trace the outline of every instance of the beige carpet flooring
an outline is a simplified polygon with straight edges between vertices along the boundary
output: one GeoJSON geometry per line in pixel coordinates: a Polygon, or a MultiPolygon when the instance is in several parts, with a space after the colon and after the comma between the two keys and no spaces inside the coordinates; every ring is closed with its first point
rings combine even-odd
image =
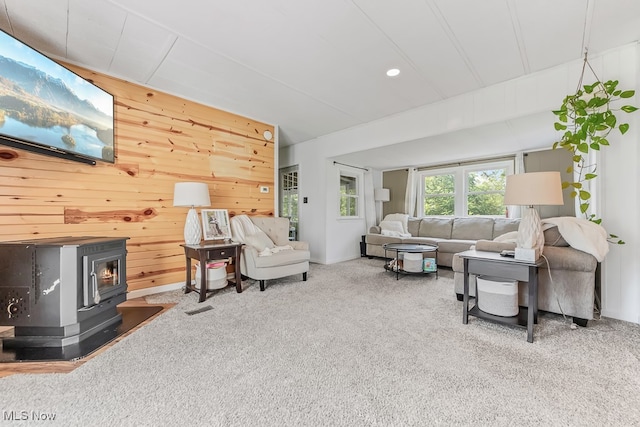
{"type": "MultiPolygon", "coordinates": [[[[382,269],[383,260],[363,258],[333,265],[312,265],[308,281],[302,282],[300,276],[271,281],[262,293],[255,282],[247,280],[243,294],[228,287],[198,304],[196,294],[169,293],[147,298],[152,302],[178,302],[175,307],[69,374],[15,375],[0,380],[0,400],[3,412],[54,413],[57,419],[45,425],[83,426],[87,425],[148,426],[198,425],[207,426],[397,426],[466,425],[516,426],[640,426],[640,325],[607,319],[590,322],[589,328],[570,329],[570,323],[557,315],[543,314],[535,330],[535,343],[526,343],[526,331],[473,318],[463,326],[460,302],[455,299],[451,270],[442,270],[440,276],[407,276],[400,279],[382,269]],[[191,315],[186,313],[207,306],[212,309],[191,315]]],[[[19,425],[43,425],[31,418],[19,425]]]]}

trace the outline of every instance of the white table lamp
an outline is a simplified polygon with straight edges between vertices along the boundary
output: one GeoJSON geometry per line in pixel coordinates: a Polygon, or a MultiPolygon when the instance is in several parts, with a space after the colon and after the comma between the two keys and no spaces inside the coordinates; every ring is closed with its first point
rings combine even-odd
{"type": "Polygon", "coordinates": [[[376,217],[377,223],[380,223],[382,219],[382,214],[383,212],[382,205],[376,202],[386,202],[390,201],[390,190],[386,188],[374,188],[374,200],[376,203],[375,210],[376,208],[376,217]]]}
{"type": "Polygon", "coordinates": [[[511,175],[506,176],[505,205],[517,205],[528,206],[519,225],[517,237],[517,245],[514,258],[534,262],[542,253],[544,242],[544,236],[539,215],[532,205],[563,205],[563,198],[560,172],[534,172],[511,175]]]}
{"type": "Polygon", "coordinates": [[[200,243],[202,236],[202,231],[199,219],[195,207],[206,207],[210,205],[209,189],[207,183],[189,182],[175,183],[174,192],[173,206],[180,207],[190,207],[185,224],[184,233],[185,243],[195,245],[200,243]]]}

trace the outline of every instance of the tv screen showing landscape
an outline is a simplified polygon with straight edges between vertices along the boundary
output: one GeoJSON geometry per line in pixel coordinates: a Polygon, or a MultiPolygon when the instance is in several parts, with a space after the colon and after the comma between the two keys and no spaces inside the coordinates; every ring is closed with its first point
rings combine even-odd
{"type": "Polygon", "coordinates": [[[0,143],[41,153],[54,155],[75,160],[92,159],[114,163],[114,101],[113,96],[30,47],[0,30],[0,143]]]}

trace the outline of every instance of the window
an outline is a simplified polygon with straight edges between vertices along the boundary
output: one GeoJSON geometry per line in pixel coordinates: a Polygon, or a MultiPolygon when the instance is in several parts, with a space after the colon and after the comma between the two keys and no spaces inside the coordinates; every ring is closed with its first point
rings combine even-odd
{"type": "Polygon", "coordinates": [[[504,204],[504,194],[507,175],[513,173],[513,160],[487,163],[463,165],[451,168],[445,168],[426,170],[419,174],[419,187],[424,208],[422,215],[427,216],[469,216],[473,215],[490,216],[505,216],[506,208],[504,204]]]}
{"type": "Polygon", "coordinates": [[[506,211],[504,203],[504,198],[506,183],[506,168],[498,168],[494,169],[486,169],[466,172],[466,178],[467,184],[466,189],[467,215],[475,215],[496,216],[505,215],[506,211]]]}
{"type": "Polygon", "coordinates": [[[358,185],[359,185],[357,176],[345,174],[344,172],[341,172],[340,177],[340,217],[359,217],[359,196],[358,185]]]}
{"type": "Polygon", "coordinates": [[[449,172],[448,174],[424,176],[424,215],[454,215],[455,211],[455,174],[449,172]]]}

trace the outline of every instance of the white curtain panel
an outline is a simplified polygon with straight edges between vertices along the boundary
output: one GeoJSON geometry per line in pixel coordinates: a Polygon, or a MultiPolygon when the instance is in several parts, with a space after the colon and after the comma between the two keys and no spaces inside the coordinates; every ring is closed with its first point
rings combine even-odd
{"type": "Polygon", "coordinates": [[[377,225],[377,219],[375,203],[374,196],[374,188],[372,172],[367,170],[364,174],[364,202],[365,220],[366,226],[368,231],[372,226],[377,225]]]}
{"type": "MultiPolygon", "coordinates": [[[[521,152],[516,153],[514,169],[515,174],[525,173],[524,160],[524,154],[525,153],[521,152]]],[[[522,212],[521,206],[517,205],[508,206],[508,218],[521,218],[522,212]]]]}
{"type": "Polygon", "coordinates": [[[406,189],[405,198],[405,213],[412,217],[416,217],[416,209],[418,193],[417,178],[417,169],[413,168],[409,168],[408,173],[406,189]]]}

